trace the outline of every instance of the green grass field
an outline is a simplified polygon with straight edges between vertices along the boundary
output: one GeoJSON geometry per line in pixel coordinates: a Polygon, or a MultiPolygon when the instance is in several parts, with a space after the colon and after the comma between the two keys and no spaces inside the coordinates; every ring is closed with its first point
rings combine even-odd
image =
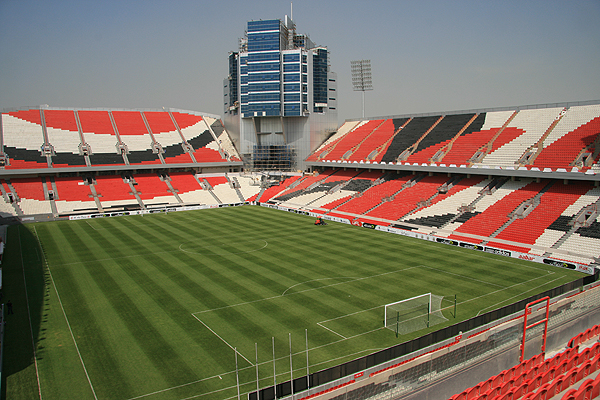
{"type": "Polygon", "coordinates": [[[234,351],[237,347],[241,393],[256,390],[255,343],[257,348],[261,387],[273,384],[272,337],[275,341],[277,382],[290,379],[289,340],[291,333],[294,377],[306,375],[306,332],[308,336],[310,372],[316,371],[357,358],[581,277],[577,272],[336,223],[321,227],[312,226],[313,218],[254,206],[138,216],[31,224],[12,227],[8,233],[8,247],[3,259],[4,301],[13,300],[15,315],[8,315],[2,388],[8,399],[40,399],[73,399],[227,399],[237,397],[234,351]],[[429,292],[444,296],[446,322],[397,339],[393,331],[383,328],[383,305],[429,292]],[[452,317],[454,294],[458,299],[457,320],[452,317]]]}

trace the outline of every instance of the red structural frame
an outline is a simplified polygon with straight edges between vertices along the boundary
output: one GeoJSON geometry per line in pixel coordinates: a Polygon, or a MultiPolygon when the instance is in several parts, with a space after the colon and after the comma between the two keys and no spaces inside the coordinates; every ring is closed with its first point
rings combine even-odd
{"type": "Polygon", "coordinates": [[[551,297],[547,296],[532,302],[528,303],[525,307],[523,336],[522,340],[521,349],[520,362],[523,362],[524,358],[525,348],[525,342],[527,329],[529,329],[541,324],[544,323],[543,342],[541,349],[542,354],[545,353],[546,347],[547,332],[549,317],[549,308],[550,298],[551,297]],[[545,309],[546,307],[546,313],[545,318],[528,326],[527,321],[528,316],[531,312],[530,307],[536,304],[540,303],[546,301],[545,309]]]}

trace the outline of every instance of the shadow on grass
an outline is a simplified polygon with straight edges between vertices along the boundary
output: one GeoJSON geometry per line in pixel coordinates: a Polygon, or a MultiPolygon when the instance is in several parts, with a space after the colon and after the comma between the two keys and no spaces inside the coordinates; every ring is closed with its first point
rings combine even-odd
{"type": "Polygon", "coordinates": [[[34,361],[34,348],[41,348],[45,339],[44,334],[40,329],[42,321],[48,318],[48,295],[47,288],[50,282],[44,267],[42,251],[34,234],[28,226],[20,224],[14,224],[8,227],[6,239],[6,246],[2,261],[3,302],[12,301],[14,314],[6,316],[5,341],[3,359],[2,384],[2,399],[7,398],[7,393],[13,398],[39,398],[34,361]]]}

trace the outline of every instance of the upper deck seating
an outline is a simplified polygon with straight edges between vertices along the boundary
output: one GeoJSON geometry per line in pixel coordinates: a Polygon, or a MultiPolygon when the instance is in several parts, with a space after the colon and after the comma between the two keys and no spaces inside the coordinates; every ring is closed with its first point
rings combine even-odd
{"type": "Polygon", "coordinates": [[[185,164],[193,162],[206,163],[240,161],[239,156],[220,120],[184,112],[157,111],[91,110],[30,109],[2,113],[3,150],[9,161],[5,168],[11,169],[32,168],[44,168],[87,167],[88,159],[91,167],[130,164],[185,164]]]}
{"type": "MultiPolygon", "coordinates": [[[[391,139],[395,132],[395,128],[392,119],[387,119],[372,131],[347,159],[350,161],[370,160],[369,156],[376,151],[389,140],[391,139]]],[[[378,155],[384,156],[380,151],[375,157],[371,158],[376,161],[378,155]]]]}
{"type": "Polygon", "coordinates": [[[541,152],[534,160],[533,165],[542,168],[565,168],[575,162],[578,156],[586,147],[591,145],[597,139],[600,132],[600,106],[597,105],[593,106],[587,106],[571,107],[560,120],[552,131],[544,140],[541,152]]]}
{"type": "Polygon", "coordinates": [[[52,163],[53,167],[86,166],[85,158],[79,153],[79,148],[81,140],[75,117],[74,110],[43,110],[47,134],[49,143],[53,146],[55,153],[52,157],[52,163]]]}
{"type": "Polygon", "coordinates": [[[405,162],[412,163],[426,163],[444,144],[448,142],[462,130],[465,132],[472,132],[481,129],[485,116],[480,115],[476,117],[475,114],[459,114],[455,115],[447,115],[420,141],[417,147],[405,162]]]}
{"type": "Polygon", "coordinates": [[[130,164],[161,164],[157,154],[153,153],[152,148],[153,141],[144,122],[141,112],[137,111],[112,111],[112,115],[119,135],[122,142],[126,145],[128,150],[127,157],[130,164]]]}
{"type": "Polygon", "coordinates": [[[117,152],[117,140],[108,111],[84,110],[80,110],[77,112],[85,142],[90,145],[92,154],[89,157],[92,164],[96,166],[104,165],[125,164],[122,155],[117,152]]]}
{"type": "Polygon", "coordinates": [[[2,127],[4,151],[10,158],[10,165],[5,166],[6,169],[43,168],[48,168],[47,158],[42,156],[41,149],[44,143],[44,137],[41,122],[40,110],[21,110],[7,113],[2,113],[2,127]]]}
{"type": "Polygon", "coordinates": [[[547,131],[555,120],[560,114],[563,108],[541,108],[543,109],[522,110],[510,121],[506,128],[494,143],[494,148],[492,152],[486,155],[482,161],[482,164],[490,165],[513,166],[518,162],[527,149],[537,143],[547,131]]]}
{"type": "Polygon", "coordinates": [[[173,112],[172,114],[178,125],[184,138],[194,148],[194,156],[197,162],[221,162],[227,161],[220,156],[218,149],[219,147],[208,128],[207,124],[201,116],[176,112],[173,112]]]}
{"type": "Polygon", "coordinates": [[[455,139],[451,146],[440,160],[440,162],[446,165],[463,165],[468,163],[470,158],[483,146],[489,143],[499,131],[514,112],[512,111],[503,111],[501,112],[489,112],[480,114],[476,122],[472,124],[473,128],[465,130],[459,137],[455,139]],[[479,125],[480,129],[476,129],[479,125]],[[481,125],[483,118],[483,124],[481,125]]]}
{"type": "Polygon", "coordinates": [[[412,119],[406,124],[409,119],[407,118],[402,118],[394,119],[393,121],[396,131],[402,128],[394,137],[386,149],[381,159],[382,162],[395,162],[402,153],[417,142],[419,138],[425,134],[441,116],[436,116],[416,117],[412,119]]]}
{"type": "Polygon", "coordinates": [[[316,151],[311,154],[307,159],[307,161],[316,161],[324,159],[331,150],[336,146],[338,142],[342,140],[347,133],[356,128],[367,123],[369,121],[346,121],[336,132],[323,143],[319,147],[316,151]]]}
{"type": "Polygon", "coordinates": [[[346,153],[350,152],[356,146],[375,130],[378,126],[382,124],[384,120],[373,120],[359,126],[352,131],[335,144],[334,146],[323,159],[328,160],[340,160],[345,159],[346,153]]]}
{"type": "MultiPolygon", "coordinates": [[[[177,129],[174,124],[170,114],[166,112],[143,112],[152,133],[157,143],[161,145],[164,152],[163,157],[166,163],[191,163],[192,159],[189,154],[185,152],[181,144],[183,141],[182,136],[177,129]]],[[[185,121],[181,121],[182,127],[187,128],[185,121]]],[[[178,113],[171,113],[174,115],[178,113]]]]}

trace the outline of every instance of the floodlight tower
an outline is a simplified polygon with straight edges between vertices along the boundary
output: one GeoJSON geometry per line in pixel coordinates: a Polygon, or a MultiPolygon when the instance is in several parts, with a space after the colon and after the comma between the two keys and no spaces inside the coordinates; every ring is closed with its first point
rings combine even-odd
{"type": "Polygon", "coordinates": [[[373,90],[372,83],[372,77],[370,60],[358,60],[356,61],[351,61],[351,66],[352,82],[354,91],[362,91],[362,117],[365,118],[365,90],[373,90]]]}

